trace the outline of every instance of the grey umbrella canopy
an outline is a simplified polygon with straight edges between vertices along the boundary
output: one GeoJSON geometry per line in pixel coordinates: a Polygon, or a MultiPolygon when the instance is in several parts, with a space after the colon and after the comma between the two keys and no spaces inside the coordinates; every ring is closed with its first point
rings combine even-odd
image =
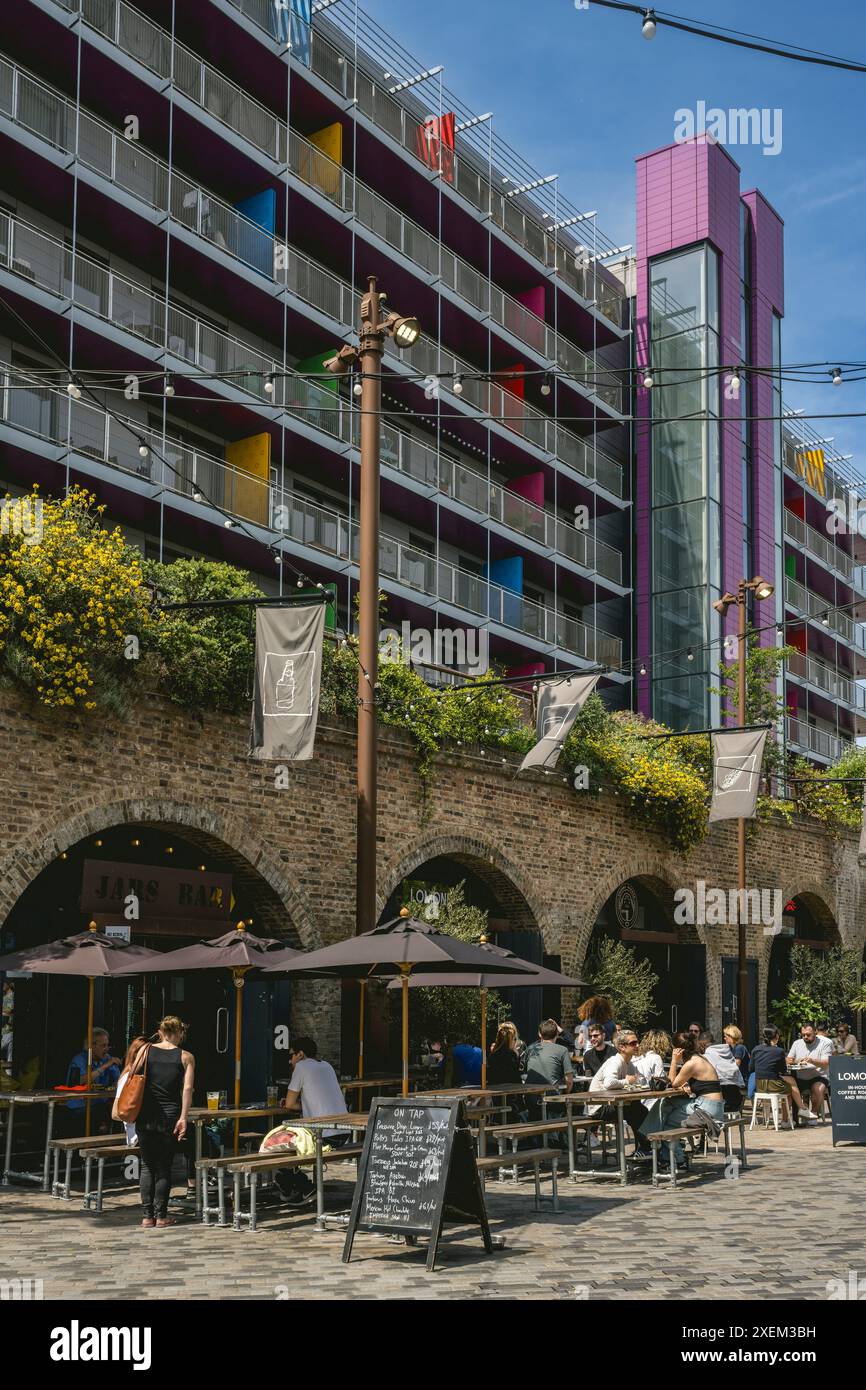
{"type": "MultiPolygon", "coordinates": [[[[231,969],[236,989],[235,1061],[234,1105],[236,1110],[240,1104],[241,1071],[242,1005],[244,978],[249,969],[264,967],[267,963],[273,968],[285,968],[291,960],[300,956],[300,952],[278,939],[259,937],[248,931],[244,922],[240,922],[235,929],[217,938],[203,940],[171,952],[157,954],[154,962],[148,964],[147,971],[179,973],[188,970],[215,969],[231,969]]],[[[234,1127],[234,1147],[237,1154],[239,1141],[239,1121],[236,1117],[234,1127]]]]}
{"type": "MultiPolygon", "coordinates": [[[[0,972],[19,971],[41,974],[85,977],[89,979],[88,1000],[86,1090],[91,1089],[94,987],[95,978],[140,973],[150,969],[152,961],[160,959],[160,953],[99,933],[94,922],[87,931],[0,957],[0,972]]],[[[86,1101],[85,1134],[90,1135],[90,1099],[86,1101]]]]}
{"type": "Polygon", "coordinates": [[[275,969],[278,963],[285,963],[303,954],[279,939],[259,937],[248,931],[242,922],[234,929],[217,938],[203,940],[170,952],[150,952],[154,958],[147,966],[147,973],[169,971],[177,973],[187,970],[222,968],[242,970],[263,967],[270,963],[275,969]]]}
{"type": "MultiPolygon", "coordinates": [[[[481,993],[481,1014],[482,1086],[486,1085],[487,1059],[487,1038],[486,995],[488,989],[532,987],[579,987],[587,982],[578,977],[568,977],[560,973],[521,959],[505,949],[486,942],[479,947],[493,957],[487,970],[469,971],[440,976],[422,970],[412,974],[409,983],[410,988],[431,987],[477,988],[481,993]],[[501,961],[503,957],[508,958],[509,973],[503,973],[501,961]],[[513,973],[514,966],[519,966],[525,973],[513,973]]],[[[400,983],[394,980],[387,988],[396,989],[400,983]]]]}
{"type": "MultiPolygon", "coordinates": [[[[424,973],[444,978],[449,974],[486,969],[492,956],[485,946],[468,944],[437,930],[434,925],[402,913],[398,917],[380,925],[370,931],[313,952],[303,954],[287,965],[277,963],[264,967],[265,971],[284,971],[289,974],[307,974],[321,978],[364,979],[378,975],[391,975],[398,970],[402,989],[402,1093],[408,1096],[408,986],[411,973],[416,966],[423,966],[424,973]]],[[[500,973],[523,973],[527,965],[522,961],[513,966],[510,953],[497,954],[497,968],[500,973]]]]}
{"type": "Polygon", "coordinates": [[[0,957],[0,973],[15,971],[96,978],[127,973],[132,974],[151,969],[151,962],[160,959],[160,953],[107,936],[93,929],[47,943],[23,949],[0,957]]]}

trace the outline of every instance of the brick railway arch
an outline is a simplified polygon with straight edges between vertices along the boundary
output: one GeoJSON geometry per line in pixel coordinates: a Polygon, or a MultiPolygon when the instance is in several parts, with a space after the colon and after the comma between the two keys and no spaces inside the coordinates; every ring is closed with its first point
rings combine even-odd
{"type": "MultiPolygon", "coordinates": [[[[594,928],[605,906],[620,886],[630,882],[637,882],[655,896],[666,910],[673,911],[673,892],[680,884],[675,884],[669,867],[657,858],[647,856],[635,858],[612,869],[599,882],[593,893],[590,905],[576,923],[567,947],[563,940],[563,969],[579,971],[584,964],[594,928]]],[[[706,946],[705,928],[695,927],[700,943],[706,946]]]]}
{"type": "Polygon", "coordinates": [[[56,822],[28,835],[0,865],[0,923],[4,922],[22,895],[61,854],[87,838],[126,824],[172,831],[225,863],[256,909],[254,924],[261,935],[285,936],[290,945],[312,950],[324,944],[316,916],[302,891],[286,873],[280,859],[262,848],[238,817],[217,812],[205,804],[148,796],[124,798],[108,803],[82,802],[66,811],[56,822]]]}
{"type": "Polygon", "coordinates": [[[417,843],[380,870],[377,909],[380,916],[393,892],[405,878],[410,877],[431,860],[446,858],[462,866],[482,880],[516,929],[535,929],[541,932],[549,949],[557,950],[559,935],[554,929],[551,909],[523,870],[493,843],[468,836],[435,834],[417,843]]]}
{"type": "Polygon", "coordinates": [[[796,943],[808,945],[817,950],[850,944],[843,940],[835,913],[827,901],[828,893],[825,885],[809,880],[796,881],[796,890],[785,895],[783,890],[783,906],[791,903],[798,909],[795,936],[766,934],[762,943],[760,969],[764,984],[765,1002],[768,1009],[774,998],[780,998],[787,986],[790,971],[789,960],[791,949],[796,943]],[[805,925],[801,919],[804,912],[806,917],[805,925]]]}

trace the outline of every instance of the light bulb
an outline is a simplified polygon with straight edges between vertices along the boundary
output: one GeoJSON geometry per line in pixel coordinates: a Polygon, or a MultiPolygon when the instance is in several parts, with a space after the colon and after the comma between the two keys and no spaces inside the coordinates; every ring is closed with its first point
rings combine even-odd
{"type": "Polygon", "coordinates": [[[462,374],[456,374],[453,381],[453,393],[459,396],[463,394],[463,378],[462,374]]]}
{"type": "Polygon", "coordinates": [[[690,647],[687,652],[687,659],[690,663],[694,661],[694,650],[690,647]]]}
{"type": "Polygon", "coordinates": [[[270,396],[274,395],[275,383],[273,374],[269,374],[266,378],[264,385],[264,393],[270,396]]]}
{"type": "Polygon", "coordinates": [[[142,459],[146,459],[149,453],[149,449],[147,445],[142,441],[139,446],[138,451],[139,454],[142,459]]]}
{"type": "Polygon", "coordinates": [[[360,378],[355,380],[353,387],[353,392],[355,396],[360,397],[363,392],[363,386],[360,378]]]}
{"type": "Polygon", "coordinates": [[[642,379],[642,386],[647,389],[653,388],[654,380],[651,372],[648,368],[643,374],[642,379]]]}
{"type": "Polygon", "coordinates": [[[541,386],[541,395],[548,396],[551,392],[551,384],[549,374],[545,374],[541,386]]]}
{"type": "Polygon", "coordinates": [[[81,390],[77,383],[72,379],[70,379],[67,384],[66,390],[71,397],[76,400],[81,398],[81,390]]]}
{"type": "Polygon", "coordinates": [[[647,669],[645,663],[641,662],[639,672],[640,676],[647,676],[647,669]]]}
{"type": "Polygon", "coordinates": [[[204,500],[203,495],[197,488],[193,492],[193,500],[198,503],[200,503],[204,500]]]}
{"type": "Polygon", "coordinates": [[[841,385],[843,380],[841,369],[837,367],[831,371],[831,380],[833,385],[836,386],[841,385]]]}
{"type": "Polygon", "coordinates": [[[234,527],[235,523],[232,518],[227,518],[224,522],[224,526],[226,529],[230,529],[234,527]]]}
{"type": "Polygon", "coordinates": [[[645,39],[650,40],[654,38],[656,34],[657,26],[653,9],[647,9],[642,23],[642,34],[645,39]]]}
{"type": "Polygon", "coordinates": [[[730,379],[730,386],[733,397],[737,398],[739,394],[741,384],[741,380],[738,371],[735,369],[732,373],[730,379]]]}
{"type": "Polygon", "coordinates": [[[167,374],[165,379],[164,390],[164,395],[167,397],[173,397],[175,394],[175,389],[172,380],[171,375],[167,374]]]}

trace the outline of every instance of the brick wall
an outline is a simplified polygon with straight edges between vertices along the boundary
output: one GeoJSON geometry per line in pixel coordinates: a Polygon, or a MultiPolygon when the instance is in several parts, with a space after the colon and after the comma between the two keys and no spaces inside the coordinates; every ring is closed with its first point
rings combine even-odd
{"type": "MultiPolygon", "coordinates": [[[[227,861],[256,907],[256,928],[309,949],[341,938],[354,931],[355,768],[353,732],[345,727],[320,726],[314,759],[290,767],[288,789],[276,790],[271,766],[247,758],[248,725],[244,718],[206,714],[199,719],[160,699],[146,699],[127,720],[47,713],[7,692],[0,700],[0,922],[43,867],[81,839],[122,823],[164,824],[227,861]]],[[[425,815],[410,740],[385,729],[380,750],[379,896],[382,907],[395,887],[434,856],[447,855],[465,864],[489,884],[504,915],[517,925],[539,925],[549,952],[561,955],[564,970],[580,970],[598,911],[623,880],[642,875],[664,894],[698,880],[727,889],[736,886],[736,829],[734,823],[716,825],[700,847],[684,857],[636,822],[624,797],[576,793],[557,776],[516,777],[514,763],[459,750],[439,758],[425,815]]],[[[855,835],[836,841],[811,822],[774,822],[749,831],[749,885],[781,890],[786,899],[807,892],[812,908],[837,924],[842,943],[862,950],[866,933],[855,835]]],[[[338,1041],[337,986],[309,983],[296,991],[294,1025],[318,1035],[324,1053],[334,1055],[338,1041]]],[[[696,927],[688,930],[707,947],[707,1021],[721,1028],[720,957],[736,955],[736,927],[696,927]]],[[[760,962],[759,995],[762,1006],[772,938],[759,926],[749,928],[749,953],[760,962]]]]}

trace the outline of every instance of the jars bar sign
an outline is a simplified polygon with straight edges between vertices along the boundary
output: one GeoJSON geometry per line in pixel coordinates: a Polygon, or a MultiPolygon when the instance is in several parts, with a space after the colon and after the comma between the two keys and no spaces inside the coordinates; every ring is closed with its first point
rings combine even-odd
{"type": "Polygon", "coordinates": [[[141,918],[154,917],[200,918],[204,921],[225,921],[231,910],[232,876],[222,873],[86,859],[83,869],[81,908],[85,913],[102,914],[116,910],[121,918],[124,903],[130,894],[135,894],[138,900],[141,918]]]}

